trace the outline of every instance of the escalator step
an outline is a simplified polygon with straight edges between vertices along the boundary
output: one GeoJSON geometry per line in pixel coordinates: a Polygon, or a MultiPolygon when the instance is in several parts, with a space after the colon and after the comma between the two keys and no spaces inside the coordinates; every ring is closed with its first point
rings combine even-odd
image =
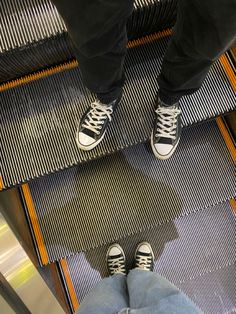
{"type": "MultiPolygon", "coordinates": [[[[106,155],[147,140],[150,136],[153,122],[153,115],[156,95],[158,87],[156,79],[160,70],[162,58],[167,46],[169,36],[154,40],[152,35],[145,39],[148,43],[129,49],[125,66],[127,80],[124,90],[124,98],[116,113],[104,140],[98,147],[89,152],[84,152],[78,149],[75,140],[75,135],[78,122],[82,114],[94,98],[83,86],[79,67],[33,81],[4,91],[0,92],[1,114],[1,129],[0,174],[5,188],[13,186],[50,173],[55,172],[80,163],[106,155]]],[[[184,127],[188,126],[236,109],[236,96],[219,60],[212,67],[201,89],[196,93],[181,100],[180,105],[182,109],[182,121],[184,127]]],[[[161,36],[167,32],[156,35],[161,36]]]]}
{"type": "MultiPolygon", "coordinates": [[[[234,164],[216,123],[214,121],[184,130],[180,144],[175,154],[171,159],[164,162],[155,159],[149,148],[143,143],[116,154],[91,162],[84,167],[84,165],[33,181],[29,185],[36,215],[31,216],[31,223],[36,231],[35,238],[41,232],[43,240],[38,239],[38,247],[45,246],[48,257],[42,260],[44,264],[83,250],[88,250],[152,227],[163,224],[177,218],[199,210],[228,199],[235,195],[234,164]],[[37,231],[33,226],[37,223],[37,231]]],[[[33,205],[28,203],[29,214],[33,205]]]]}
{"type": "MultiPolygon", "coordinates": [[[[129,267],[132,267],[131,263],[135,249],[138,243],[145,240],[151,243],[156,258],[154,270],[165,277],[172,282],[183,291],[207,314],[216,314],[231,313],[230,310],[235,309],[235,279],[233,275],[235,272],[235,253],[236,249],[235,234],[235,216],[228,201],[227,202],[211,207],[156,227],[128,237],[119,241],[124,250],[128,261],[130,262],[129,267]]],[[[105,261],[104,263],[108,244],[99,248],[67,258],[67,264],[79,302],[81,302],[91,289],[95,286],[98,281],[107,276],[107,271],[105,261]]]]}

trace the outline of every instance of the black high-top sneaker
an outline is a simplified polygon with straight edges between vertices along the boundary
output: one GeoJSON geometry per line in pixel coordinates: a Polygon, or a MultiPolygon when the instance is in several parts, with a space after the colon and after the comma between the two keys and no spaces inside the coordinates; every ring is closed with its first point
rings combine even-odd
{"type": "Polygon", "coordinates": [[[126,262],[125,255],[123,251],[123,250],[119,244],[114,244],[110,246],[107,252],[106,260],[109,273],[110,276],[115,275],[113,274],[120,273],[126,275],[127,271],[126,270],[126,262]]]}
{"type": "Polygon", "coordinates": [[[101,142],[105,135],[106,130],[108,126],[112,119],[112,115],[121,100],[121,96],[119,98],[107,104],[103,104],[98,100],[92,103],[81,119],[79,125],[76,135],[76,141],[79,148],[83,150],[90,150],[94,148],[101,142]]]}
{"type": "Polygon", "coordinates": [[[181,116],[180,118],[181,111],[179,107],[179,103],[178,102],[171,106],[167,106],[158,98],[157,108],[155,112],[156,114],[153,131],[151,137],[151,144],[153,152],[156,158],[164,160],[170,158],[176,149],[180,139],[181,131],[181,116]]]}
{"type": "Polygon", "coordinates": [[[138,246],[135,253],[135,268],[148,271],[153,271],[154,263],[154,254],[150,244],[146,242],[143,242],[138,245],[138,246]]]}

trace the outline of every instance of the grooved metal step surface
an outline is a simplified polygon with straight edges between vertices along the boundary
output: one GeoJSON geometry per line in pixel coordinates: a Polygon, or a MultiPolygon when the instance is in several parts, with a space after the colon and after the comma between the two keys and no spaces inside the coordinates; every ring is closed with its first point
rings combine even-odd
{"type": "Polygon", "coordinates": [[[2,0],[0,3],[0,26],[1,30],[0,39],[0,82],[10,80],[43,68],[49,66],[62,62],[71,58],[74,54],[73,46],[68,36],[65,24],[52,2],[48,0],[32,0],[28,1],[8,0],[2,0]]]}
{"type": "MultiPolygon", "coordinates": [[[[136,47],[129,50],[126,60],[125,68],[127,80],[124,90],[124,96],[104,139],[98,147],[89,152],[84,152],[78,149],[75,139],[76,131],[80,117],[95,97],[87,91],[82,83],[80,71],[76,68],[50,76],[4,91],[0,93],[1,113],[1,136],[0,171],[4,187],[10,187],[35,178],[93,159],[100,157],[147,140],[150,136],[153,124],[155,100],[158,88],[157,77],[160,70],[163,55],[169,39],[165,37],[145,45],[136,47]]],[[[218,60],[212,67],[202,87],[197,93],[183,98],[180,103],[182,111],[182,122],[184,127],[197,123],[235,109],[236,105],[236,95],[231,86],[220,62],[218,60]]]]}
{"type": "Polygon", "coordinates": [[[219,268],[213,271],[208,270],[206,273],[191,280],[185,282],[179,285],[179,288],[184,291],[188,295],[192,296],[193,300],[194,301],[201,305],[205,313],[223,314],[228,313],[236,313],[236,279],[235,281],[236,273],[236,264],[235,262],[219,268]]]}
{"type": "Polygon", "coordinates": [[[1,30],[0,52],[5,52],[13,49],[22,47],[30,43],[34,43],[67,31],[64,23],[52,1],[46,0],[27,0],[23,1],[11,0],[2,0],[0,3],[0,24],[2,31],[1,30]]]}
{"type": "Polygon", "coordinates": [[[181,142],[173,158],[165,162],[156,160],[147,145],[141,144],[118,153],[89,163],[87,165],[74,168],[34,181],[29,184],[43,238],[50,261],[75,253],[81,250],[87,250],[146,229],[152,226],[159,225],[230,198],[235,194],[235,167],[215,121],[186,129],[183,133],[181,142]]]}
{"type": "MultiPolygon", "coordinates": [[[[235,296],[235,263],[236,259],[235,254],[236,249],[235,234],[235,216],[229,203],[225,202],[167,223],[131,236],[119,241],[125,252],[129,267],[131,267],[136,246],[140,242],[145,240],[151,243],[154,251],[155,259],[154,271],[165,277],[183,291],[207,314],[220,314],[231,313],[236,309],[235,296]]],[[[69,270],[79,302],[81,302],[89,292],[102,278],[108,276],[107,272],[105,260],[108,245],[85,253],[81,253],[67,259],[69,270]]]]}
{"type": "MultiPolygon", "coordinates": [[[[0,37],[0,82],[6,81],[58,63],[63,62],[75,56],[73,45],[68,35],[66,26],[52,2],[48,0],[27,0],[23,1],[13,0],[2,0],[0,3],[0,26],[1,30],[0,37]]],[[[176,14],[177,0],[135,0],[133,13],[128,21],[127,27],[129,39],[135,38],[168,28],[173,26],[176,19],[176,14]]]]}
{"type": "Polygon", "coordinates": [[[150,34],[157,31],[163,30],[169,28],[173,26],[176,20],[177,10],[177,6],[178,0],[134,0],[134,9],[132,14],[127,23],[127,33],[129,39],[133,39],[150,34]]]}

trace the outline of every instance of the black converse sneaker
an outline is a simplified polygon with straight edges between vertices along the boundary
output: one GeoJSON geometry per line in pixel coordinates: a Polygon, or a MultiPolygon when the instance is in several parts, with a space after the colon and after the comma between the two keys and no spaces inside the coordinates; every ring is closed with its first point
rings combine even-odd
{"type": "Polygon", "coordinates": [[[158,97],[158,102],[156,111],[156,116],[154,124],[154,128],[151,137],[151,144],[153,152],[156,158],[164,160],[170,158],[174,152],[178,144],[180,139],[181,129],[181,119],[180,117],[181,111],[177,102],[172,106],[166,106],[158,97]]]}
{"type": "Polygon", "coordinates": [[[115,275],[113,274],[120,273],[126,275],[126,268],[125,261],[126,263],[125,256],[123,250],[119,244],[114,244],[110,246],[107,252],[107,258],[106,256],[107,265],[109,273],[110,276],[115,275]]]}
{"type": "Polygon", "coordinates": [[[150,244],[146,242],[143,242],[138,245],[138,246],[135,253],[135,268],[139,268],[140,269],[149,271],[153,271],[154,263],[154,254],[150,244]]]}
{"type": "Polygon", "coordinates": [[[79,148],[83,150],[90,150],[96,147],[102,140],[104,138],[107,127],[112,118],[111,117],[113,113],[121,99],[120,97],[113,101],[108,104],[103,104],[98,100],[92,103],[88,110],[86,111],[81,120],[76,134],[76,141],[79,148]]]}

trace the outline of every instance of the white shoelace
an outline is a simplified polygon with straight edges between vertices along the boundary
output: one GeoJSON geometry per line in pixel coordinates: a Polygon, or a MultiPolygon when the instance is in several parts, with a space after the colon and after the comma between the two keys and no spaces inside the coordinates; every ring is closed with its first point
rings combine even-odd
{"type": "Polygon", "coordinates": [[[99,130],[102,129],[102,126],[107,118],[111,121],[111,116],[113,112],[112,106],[107,106],[102,104],[98,101],[95,101],[95,102],[91,104],[92,109],[91,109],[86,118],[86,119],[82,125],[82,127],[83,127],[90,130],[99,136],[100,132],[99,130]]]}
{"type": "Polygon", "coordinates": [[[181,110],[177,108],[172,108],[160,107],[155,111],[158,115],[157,132],[155,136],[158,137],[162,137],[169,138],[175,140],[176,136],[177,120],[178,115],[181,113],[181,110]]]}
{"type": "Polygon", "coordinates": [[[108,261],[109,268],[111,272],[116,273],[123,273],[125,272],[125,268],[124,259],[121,255],[121,257],[115,259],[109,260],[108,261]]]}
{"type": "Polygon", "coordinates": [[[144,270],[150,270],[151,264],[152,261],[150,256],[140,256],[140,255],[136,257],[137,261],[136,263],[136,267],[141,268],[144,270]]]}

